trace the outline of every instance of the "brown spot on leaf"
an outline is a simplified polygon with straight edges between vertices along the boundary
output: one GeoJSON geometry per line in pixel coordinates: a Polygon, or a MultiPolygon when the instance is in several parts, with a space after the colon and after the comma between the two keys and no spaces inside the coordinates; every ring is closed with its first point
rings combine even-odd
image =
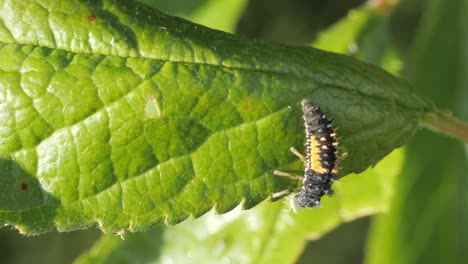
{"type": "Polygon", "coordinates": [[[88,16],[87,17],[87,18],[89,22],[93,22],[97,19],[96,15],[92,14],[88,16]]]}
{"type": "Polygon", "coordinates": [[[28,190],[28,186],[29,187],[27,183],[21,183],[20,188],[22,188],[20,189],[24,191],[28,190]]]}

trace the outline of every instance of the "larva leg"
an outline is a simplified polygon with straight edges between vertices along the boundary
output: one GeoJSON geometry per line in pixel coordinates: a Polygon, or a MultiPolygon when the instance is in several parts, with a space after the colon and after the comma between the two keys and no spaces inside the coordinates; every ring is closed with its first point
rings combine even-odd
{"type": "Polygon", "coordinates": [[[303,155],[293,147],[292,148],[291,146],[290,151],[298,157],[299,157],[299,158],[303,163],[305,160],[305,159],[303,155]]]}
{"type": "Polygon", "coordinates": [[[289,173],[276,170],[273,173],[278,176],[282,176],[287,177],[298,180],[302,180],[303,176],[301,175],[293,174],[289,173]]]}
{"type": "Polygon", "coordinates": [[[298,189],[288,189],[272,194],[272,198],[274,199],[288,195],[292,193],[294,193],[298,192],[298,189]]]}

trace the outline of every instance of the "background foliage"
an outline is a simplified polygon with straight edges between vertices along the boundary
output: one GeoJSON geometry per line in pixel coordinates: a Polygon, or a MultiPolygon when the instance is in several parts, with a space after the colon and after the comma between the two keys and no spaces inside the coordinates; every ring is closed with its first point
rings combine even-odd
{"type": "MultiPolygon", "coordinates": [[[[82,263],[123,261],[137,263],[193,260],[207,262],[230,258],[245,263],[303,262],[338,263],[349,262],[361,263],[364,258],[367,263],[440,263],[445,260],[455,264],[465,258],[467,243],[463,225],[466,221],[465,205],[468,201],[465,192],[467,171],[466,152],[459,142],[425,131],[419,131],[405,151],[399,150],[388,156],[373,169],[358,175],[349,175],[336,184],[337,195],[330,199],[326,199],[324,208],[316,211],[302,211],[297,215],[283,211],[289,207],[280,203],[264,203],[247,212],[236,210],[225,215],[217,216],[210,213],[194,221],[190,220],[174,227],[159,226],[149,232],[133,234],[120,234],[127,239],[122,240],[117,236],[104,235],[91,247],[101,231],[91,230],[60,234],[53,233],[35,237],[20,237],[16,231],[2,230],[2,255],[10,263],[20,263],[40,260],[51,263],[68,262],[81,254],[76,261],[82,263]],[[342,223],[379,212],[388,212],[367,220],[348,225],[342,223]],[[324,233],[341,225],[336,233],[305,246],[305,239],[318,240],[324,233]],[[368,222],[372,222],[366,247],[354,241],[365,241],[368,222]]],[[[394,11],[391,6],[332,1],[144,1],[165,11],[211,27],[253,38],[259,38],[276,42],[300,45],[308,43],[322,49],[347,54],[382,67],[395,74],[401,73],[424,95],[432,99],[440,107],[450,110],[463,119],[468,120],[466,101],[468,92],[464,73],[467,60],[465,46],[467,30],[463,27],[468,9],[465,2],[452,0],[405,1],[394,11]],[[351,4],[355,4],[354,10],[348,13],[351,4]]],[[[290,166],[299,168],[299,163],[290,166]]]]}

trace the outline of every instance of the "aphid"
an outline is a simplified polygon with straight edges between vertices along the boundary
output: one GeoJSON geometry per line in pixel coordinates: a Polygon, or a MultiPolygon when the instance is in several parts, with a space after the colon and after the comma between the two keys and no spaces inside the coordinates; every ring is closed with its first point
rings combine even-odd
{"type": "Polygon", "coordinates": [[[306,141],[305,146],[306,155],[305,157],[293,148],[289,149],[304,162],[304,174],[303,176],[275,170],[275,175],[288,177],[302,181],[302,187],[298,189],[288,189],[271,195],[274,199],[292,193],[296,193],[291,205],[293,209],[299,207],[321,207],[320,200],[323,195],[332,195],[331,185],[336,179],[336,174],[338,171],[338,163],[344,158],[346,154],[339,158],[338,145],[338,141],[335,129],[333,128],[332,121],[328,120],[325,113],[321,112],[319,107],[304,99],[301,103],[304,117],[306,141]]]}

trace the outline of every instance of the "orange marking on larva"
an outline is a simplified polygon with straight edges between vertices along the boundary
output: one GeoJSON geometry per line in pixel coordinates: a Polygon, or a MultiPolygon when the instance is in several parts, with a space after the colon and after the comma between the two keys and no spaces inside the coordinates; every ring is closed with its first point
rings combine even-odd
{"type": "Polygon", "coordinates": [[[310,138],[311,154],[310,163],[309,161],[308,167],[317,172],[318,173],[326,173],[327,169],[322,166],[321,161],[319,145],[319,143],[315,136],[311,136],[310,138]]]}

